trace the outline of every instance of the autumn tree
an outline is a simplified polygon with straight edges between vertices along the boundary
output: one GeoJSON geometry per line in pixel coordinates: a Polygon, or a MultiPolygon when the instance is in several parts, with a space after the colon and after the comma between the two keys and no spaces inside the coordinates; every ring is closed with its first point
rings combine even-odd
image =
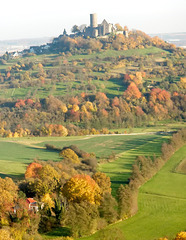
{"type": "Polygon", "coordinates": [[[115,26],[117,31],[123,31],[123,29],[119,23],[116,23],[115,26]]]}
{"type": "Polygon", "coordinates": [[[58,154],[64,158],[68,159],[74,163],[80,163],[80,161],[77,155],[72,149],[68,148],[64,149],[58,154]]]}
{"type": "Polygon", "coordinates": [[[165,102],[169,100],[170,100],[171,95],[170,94],[170,93],[163,89],[163,90],[159,88],[155,88],[151,90],[150,95],[150,99],[154,102],[158,101],[159,102],[165,102]]]}
{"type": "Polygon", "coordinates": [[[39,171],[42,167],[42,165],[38,163],[34,162],[28,165],[25,173],[25,177],[26,179],[31,178],[35,178],[39,176],[38,173],[39,175],[39,171]]]}
{"type": "Polygon", "coordinates": [[[0,220],[5,217],[5,216],[11,209],[14,205],[14,203],[17,198],[17,194],[18,188],[11,178],[6,177],[5,179],[0,178],[0,212],[0,220]]]}
{"type": "Polygon", "coordinates": [[[29,188],[39,196],[43,196],[47,193],[51,193],[58,190],[60,183],[60,175],[51,165],[47,164],[46,163],[38,172],[38,177],[33,180],[30,180],[29,183],[29,188]]]}
{"type": "Polygon", "coordinates": [[[106,95],[106,94],[102,92],[98,92],[96,95],[96,99],[98,103],[98,105],[100,108],[104,108],[108,106],[109,102],[109,100],[106,95]]]}
{"type": "Polygon", "coordinates": [[[141,93],[138,88],[134,82],[131,82],[127,89],[124,93],[125,94],[123,94],[126,99],[129,100],[133,100],[141,98],[141,93]]]}
{"type": "Polygon", "coordinates": [[[84,174],[80,174],[73,177],[68,181],[65,184],[62,189],[62,191],[64,195],[68,200],[70,202],[75,202],[79,203],[83,201],[87,201],[93,204],[99,204],[101,197],[100,193],[100,189],[96,182],[89,176],[84,174]]]}
{"type": "Polygon", "coordinates": [[[0,229],[0,240],[14,240],[11,236],[11,234],[9,230],[7,229],[0,229]]]}
{"type": "Polygon", "coordinates": [[[92,177],[98,185],[100,187],[101,191],[102,194],[107,193],[105,192],[111,193],[111,186],[110,177],[107,177],[105,173],[99,172],[95,172],[97,173],[94,173],[92,177]]]}
{"type": "Polygon", "coordinates": [[[112,101],[112,107],[118,107],[120,104],[119,98],[115,96],[113,100],[112,101]]]}
{"type": "Polygon", "coordinates": [[[175,240],[186,240],[186,232],[182,231],[183,232],[178,233],[176,236],[175,240]]]}

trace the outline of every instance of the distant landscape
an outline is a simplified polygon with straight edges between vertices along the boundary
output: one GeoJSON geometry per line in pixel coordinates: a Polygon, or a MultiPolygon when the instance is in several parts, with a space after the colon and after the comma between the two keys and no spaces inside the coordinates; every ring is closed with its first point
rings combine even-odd
{"type": "Polygon", "coordinates": [[[101,23],[97,23],[97,14],[90,14],[90,26],[81,28],[74,24],[70,34],[64,29],[60,35],[53,38],[46,38],[5,41],[0,42],[1,55],[0,62],[0,240],[149,240],[186,240],[186,145],[186,94],[186,48],[177,46],[186,46],[186,33],[159,34],[159,36],[151,36],[139,30],[131,30],[126,26],[109,23],[104,19],[101,23]]]}
{"type": "Polygon", "coordinates": [[[25,39],[7,40],[0,40],[0,56],[4,54],[6,51],[10,52],[21,51],[30,47],[31,46],[36,46],[44,44],[51,41],[52,37],[45,37],[41,38],[37,38],[25,39]]]}
{"type": "MultiPolygon", "coordinates": [[[[51,37],[45,37],[41,38],[38,38],[24,39],[10,40],[6,40],[0,41],[0,55],[4,54],[7,50],[9,52],[20,51],[30,48],[30,46],[37,46],[45,44],[49,42],[54,38],[51,37]]],[[[174,44],[178,47],[186,47],[186,33],[164,33],[160,34],[150,34],[150,36],[157,36],[166,41],[170,43],[174,44]]]]}
{"type": "Polygon", "coordinates": [[[150,36],[157,36],[164,40],[165,41],[169,42],[170,43],[174,44],[178,47],[182,47],[186,48],[186,32],[179,32],[181,33],[177,32],[179,33],[165,33],[159,34],[161,33],[157,34],[150,34],[150,36]]]}

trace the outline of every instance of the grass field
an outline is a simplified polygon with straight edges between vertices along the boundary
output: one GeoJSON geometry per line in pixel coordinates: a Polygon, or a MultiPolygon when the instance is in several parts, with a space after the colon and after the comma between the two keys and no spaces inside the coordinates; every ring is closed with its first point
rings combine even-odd
{"type": "Polygon", "coordinates": [[[88,59],[90,59],[98,57],[101,59],[103,59],[107,57],[113,57],[126,56],[124,57],[130,56],[134,56],[134,55],[138,56],[142,55],[155,54],[164,52],[169,53],[159,48],[153,47],[148,47],[150,48],[140,49],[134,49],[118,51],[116,50],[111,50],[103,51],[98,53],[94,53],[87,55],[75,55],[68,58],[68,60],[88,59]]]}
{"type": "MultiPolygon", "coordinates": [[[[127,172],[126,177],[127,178],[123,178],[123,182],[125,182],[129,175],[130,171],[132,165],[136,154],[140,147],[144,149],[142,154],[146,154],[149,150],[150,145],[154,146],[155,145],[160,147],[160,143],[164,136],[153,134],[144,134],[140,135],[122,135],[94,136],[72,137],[42,137],[6,139],[0,139],[0,147],[1,151],[0,162],[0,176],[4,176],[7,175],[13,177],[22,177],[25,171],[27,165],[35,158],[42,160],[47,160],[60,161],[59,155],[55,152],[46,150],[44,147],[46,143],[52,144],[61,148],[73,144],[77,145],[79,148],[88,152],[95,152],[98,159],[106,157],[114,152],[116,154],[126,152],[126,158],[122,155],[117,161],[127,162],[123,166],[120,171],[123,173],[123,171],[127,172]],[[148,148],[144,148],[145,145],[148,148]]],[[[105,169],[103,171],[107,172],[107,165],[105,165],[105,169]]],[[[115,171],[118,171],[118,166],[115,171]]]]}
{"type": "MultiPolygon", "coordinates": [[[[140,188],[138,200],[138,205],[139,209],[137,214],[131,218],[108,227],[110,228],[117,227],[123,231],[126,240],[152,240],[167,236],[170,240],[180,231],[186,230],[186,220],[185,216],[186,210],[186,175],[177,173],[175,171],[175,167],[182,161],[185,156],[186,152],[186,145],[176,152],[160,171],[149,181],[140,188]]],[[[91,236],[86,238],[80,238],[83,240],[92,240],[95,238],[95,234],[91,236]]]]}
{"type": "Polygon", "coordinates": [[[121,184],[125,184],[127,183],[130,176],[131,172],[132,165],[138,155],[153,156],[154,154],[158,157],[161,153],[161,147],[163,142],[167,140],[167,138],[163,137],[158,137],[156,138],[152,138],[145,142],[137,144],[132,148],[121,153],[119,155],[118,159],[112,162],[104,164],[101,164],[99,168],[100,171],[105,173],[111,178],[112,186],[112,193],[115,197],[118,188],[121,184]]]}
{"type": "Polygon", "coordinates": [[[176,172],[179,173],[186,174],[186,157],[184,160],[183,158],[183,162],[182,160],[175,169],[176,172]]]}

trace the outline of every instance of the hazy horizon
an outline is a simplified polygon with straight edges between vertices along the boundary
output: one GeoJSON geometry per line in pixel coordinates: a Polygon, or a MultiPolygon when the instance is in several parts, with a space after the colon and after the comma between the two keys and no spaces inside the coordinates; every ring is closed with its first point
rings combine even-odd
{"type": "Polygon", "coordinates": [[[171,0],[156,0],[155,3],[148,0],[132,0],[129,2],[119,1],[121,0],[115,0],[113,4],[105,0],[101,1],[96,0],[91,4],[84,0],[74,1],[70,0],[64,3],[59,0],[54,0],[50,2],[42,0],[38,1],[34,0],[26,2],[22,0],[12,1],[14,0],[8,0],[1,3],[0,28],[0,40],[10,40],[47,37],[55,37],[61,34],[65,28],[69,34],[73,25],[79,25],[84,24],[89,25],[89,13],[97,13],[98,17],[98,23],[101,23],[105,19],[109,22],[114,24],[119,23],[123,26],[126,25],[130,29],[137,29],[145,32],[149,34],[186,32],[186,26],[184,25],[186,21],[186,13],[185,15],[186,4],[186,0],[171,0]]]}

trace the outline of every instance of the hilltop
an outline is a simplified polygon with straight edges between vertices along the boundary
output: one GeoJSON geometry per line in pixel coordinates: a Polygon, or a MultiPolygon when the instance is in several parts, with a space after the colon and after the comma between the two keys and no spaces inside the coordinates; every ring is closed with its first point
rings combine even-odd
{"type": "MultiPolygon", "coordinates": [[[[5,54],[0,58],[0,82],[1,136],[50,135],[70,135],[95,134],[100,131],[106,133],[111,128],[130,128],[150,125],[157,121],[172,120],[185,120],[185,94],[185,59],[186,51],[171,44],[165,42],[157,37],[151,37],[140,31],[130,31],[125,27],[123,31],[107,34],[103,37],[92,37],[80,36],[79,32],[69,37],[66,32],[53,40],[51,44],[36,47],[33,53],[32,48],[22,52],[22,57],[5,54]]],[[[118,30],[122,26],[117,25],[118,30]]]]}

